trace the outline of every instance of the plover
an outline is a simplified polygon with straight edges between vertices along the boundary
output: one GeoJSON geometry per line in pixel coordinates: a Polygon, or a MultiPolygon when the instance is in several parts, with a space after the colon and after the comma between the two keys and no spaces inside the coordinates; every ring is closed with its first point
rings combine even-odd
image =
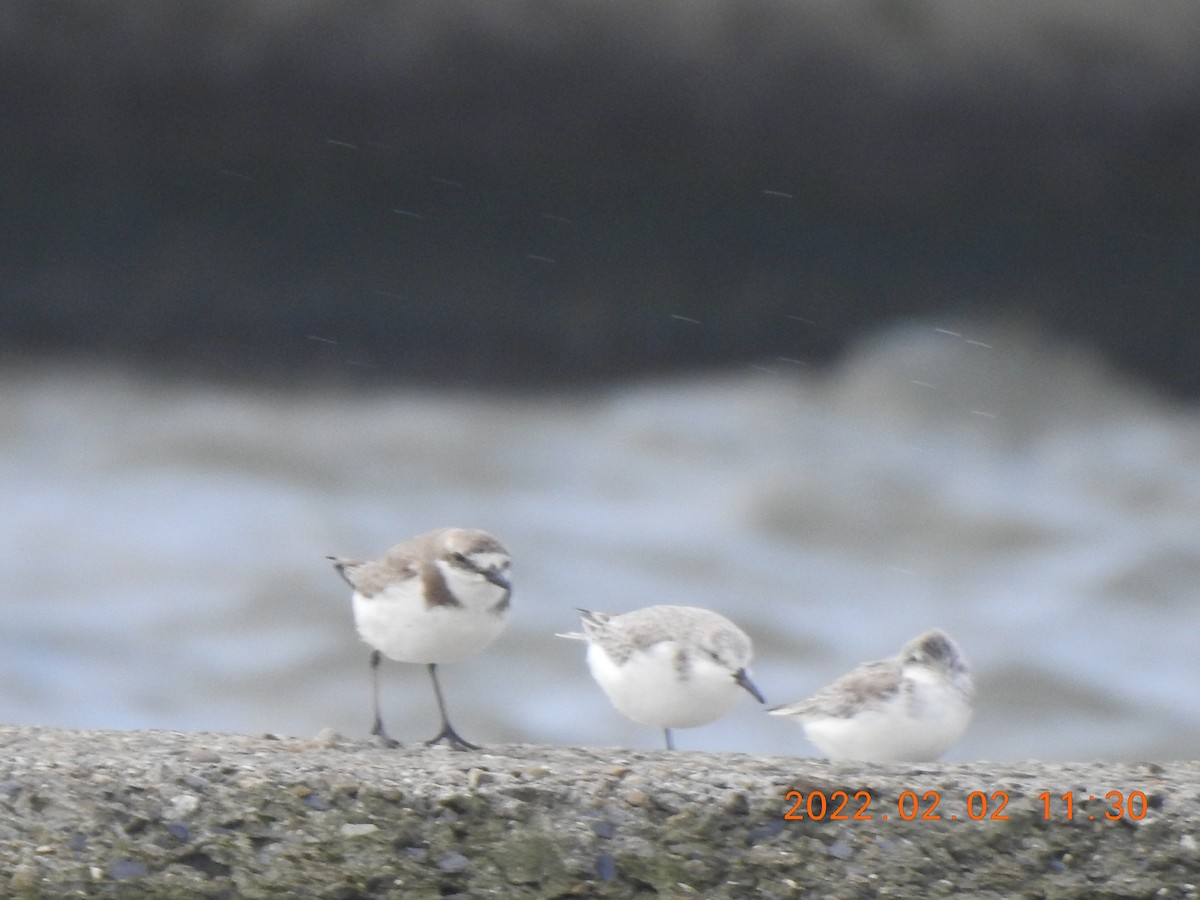
{"type": "Polygon", "coordinates": [[[337,570],[353,589],[354,618],[359,635],[371,647],[370,662],[374,716],[372,733],[390,747],[398,744],[386,733],[380,713],[378,672],[381,656],[400,661],[426,664],[432,682],[442,722],[441,730],[427,745],[445,740],[456,749],[479,749],[459,736],[448,720],[436,670],[437,664],[460,661],[481,651],[499,636],[506,624],[510,601],[509,555],[503,545],[486,531],[458,528],[439,528],[397,544],[377,560],[361,561],[329,556],[337,570]]]}
{"type": "Polygon", "coordinates": [[[801,721],[808,739],[830,760],[887,761],[930,761],[940,756],[963,735],[972,717],[973,683],[966,661],[950,636],[940,629],[932,629],[906,643],[897,657],[864,663],[809,698],[768,710],[773,715],[789,717],[801,721]]]}

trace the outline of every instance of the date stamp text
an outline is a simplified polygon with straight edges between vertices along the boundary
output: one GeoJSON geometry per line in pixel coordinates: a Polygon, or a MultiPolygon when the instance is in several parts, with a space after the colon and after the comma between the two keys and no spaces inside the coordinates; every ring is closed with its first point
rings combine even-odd
{"type": "MultiPolygon", "coordinates": [[[[789,821],[862,821],[898,819],[904,821],[1009,820],[1009,795],[1005,790],[968,792],[964,802],[944,804],[941,791],[902,791],[893,804],[880,800],[866,790],[853,791],[837,790],[831,792],[790,790],[785,795],[786,809],[782,818],[789,821]]],[[[1037,796],[1043,818],[1070,821],[1078,819],[1117,821],[1123,819],[1139,821],[1145,818],[1149,809],[1148,795],[1139,790],[1125,792],[1112,790],[1102,795],[1077,796],[1069,791],[1059,795],[1046,791],[1037,796]]]]}

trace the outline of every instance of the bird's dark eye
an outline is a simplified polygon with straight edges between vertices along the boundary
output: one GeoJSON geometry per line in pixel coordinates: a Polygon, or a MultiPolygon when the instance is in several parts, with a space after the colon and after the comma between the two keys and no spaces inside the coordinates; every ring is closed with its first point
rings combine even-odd
{"type": "Polygon", "coordinates": [[[452,559],[456,562],[464,566],[464,567],[473,568],[472,564],[466,555],[460,552],[456,552],[452,554],[452,559]]]}

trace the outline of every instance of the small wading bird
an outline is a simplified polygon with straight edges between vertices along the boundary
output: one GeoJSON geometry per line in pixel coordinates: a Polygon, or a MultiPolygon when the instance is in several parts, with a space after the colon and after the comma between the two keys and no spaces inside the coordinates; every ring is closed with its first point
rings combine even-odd
{"type": "Polygon", "coordinates": [[[352,600],[355,622],[359,635],[372,648],[370,659],[374,720],[371,732],[389,747],[399,744],[386,733],[380,712],[378,671],[382,655],[401,662],[424,663],[430,675],[442,723],[441,731],[426,744],[444,741],[457,750],[479,749],[462,738],[450,724],[437,675],[437,664],[461,661],[483,650],[497,638],[506,625],[510,601],[509,554],[496,538],[484,531],[442,527],[395,545],[377,560],[367,561],[328,557],[354,591],[352,600]]]}
{"type": "Polygon", "coordinates": [[[963,735],[972,717],[973,683],[966,661],[949,634],[935,628],[907,642],[897,656],[861,665],[807,699],[768,710],[770,714],[796,719],[803,725],[807,738],[831,760],[922,762],[937,759],[963,735]]]}
{"type": "Polygon", "coordinates": [[[618,711],[637,723],[663,728],[667,749],[674,749],[671,729],[693,727],[710,723],[728,712],[745,690],[761,703],[765,700],[750,679],[746,668],[753,654],[750,638],[725,617],[709,610],[694,607],[658,605],[618,615],[580,610],[583,632],[559,635],[588,642],[586,658],[591,674],[618,711]]]}

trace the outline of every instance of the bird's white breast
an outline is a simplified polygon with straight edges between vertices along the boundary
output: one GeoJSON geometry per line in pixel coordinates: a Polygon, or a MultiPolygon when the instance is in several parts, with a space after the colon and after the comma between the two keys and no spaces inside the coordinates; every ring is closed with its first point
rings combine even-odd
{"type": "Polygon", "coordinates": [[[497,638],[507,623],[507,611],[495,609],[506,593],[503,589],[480,578],[458,583],[448,582],[449,588],[462,605],[427,605],[420,578],[393,583],[368,599],[356,591],[353,596],[353,608],[357,630],[364,641],[391,659],[419,663],[446,663],[458,661],[478,653],[497,638]]]}
{"type": "Polygon", "coordinates": [[[880,706],[861,710],[850,718],[816,715],[804,718],[805,734],[828,758],[875,761],[930,761],[940,756],[961,737],[970,721],[972,713],[969,697],[950,681],[922,667],[912,667],[904,673],[914,686],[911,698],[899,693],[880,706]]]}
{"type": "Polygon", "coordinates": [[[631,654],[621,666],[615,663],[601,647],[589,642],[587,661],[592,675],[618,711],[637,723],[664,728],[682,728],[698,726],[714,721],[732,708],[742,690],[734,680],[733,673],[704,654],[693,654],[685,677],[681,678],[676,663],[678,645],[670,641],[663,641],[631,654]]]}

